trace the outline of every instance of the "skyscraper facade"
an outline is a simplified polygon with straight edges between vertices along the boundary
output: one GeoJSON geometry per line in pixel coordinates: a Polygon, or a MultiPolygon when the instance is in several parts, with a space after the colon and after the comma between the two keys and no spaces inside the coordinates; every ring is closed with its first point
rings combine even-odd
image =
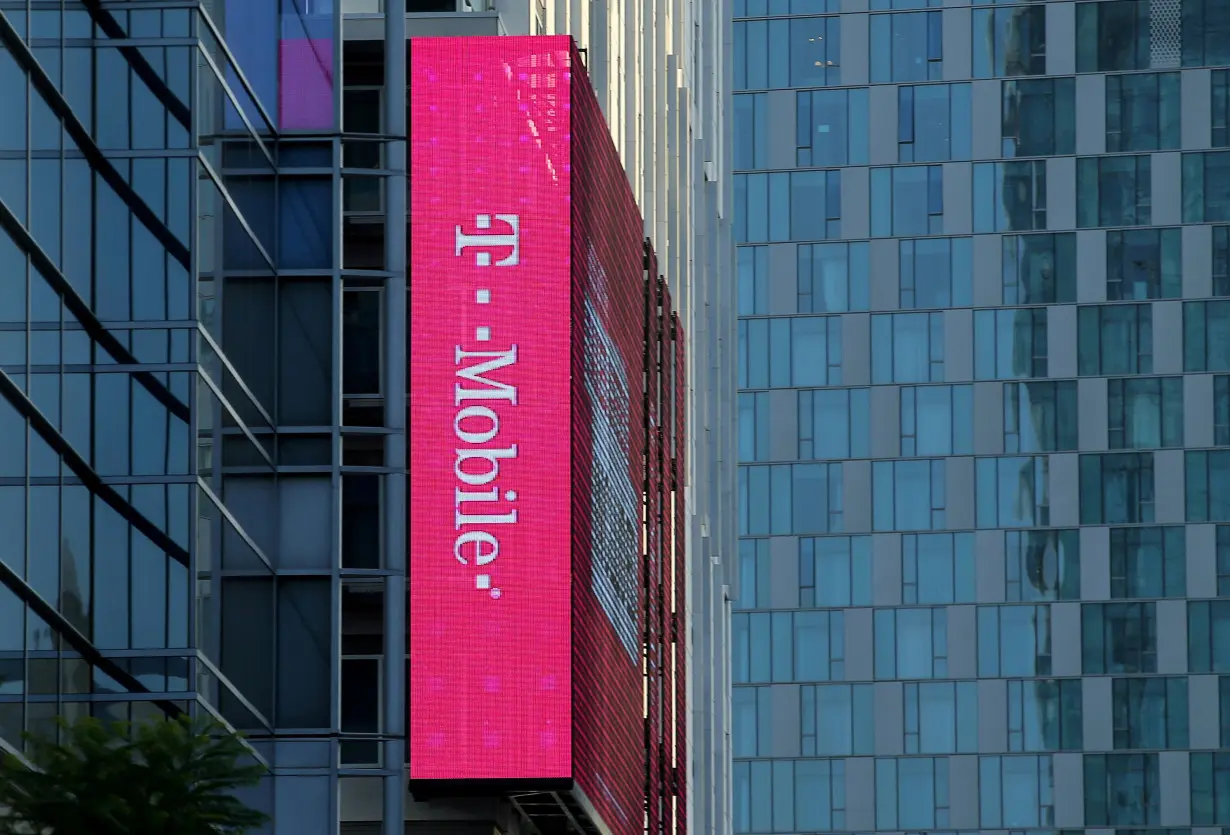
{"type": "Polygon", "coordinates": [[[734,829],[738,833],[1111,830],[1207,833],[1230,823],[1230,677],[1230,525],[1230,330],[1230,226],[1230,137],[1227,133],[1230,4],[1221,0],[1121,0],[968,4],[949,0],[736,0],[734,16],[735,215],[739,280],[740,577],[733,628],[734,829]]]}
{"type": "Polygon", "coordinates": [[[598,93],[689,337],[691,447],[686,495],[691,589],[676,626],[691,650],[691,757],[676,765],[712,789],[690,798],[691,818],[720,833],[728,823],[728,594],[734,567],[734,308],[726,102],[728,10],[689,0],[598,4],[540,0],[224,0],[118,3],[93,0],[0,0],[0,746],[20,751],[22,730],[53,732],[57,715],[140,721],[182,712],[211,714],[246,732],[272,773],[246,799],[272,815],[271,833],[401,833],[407,820],[515,832],[521,817],[506,802],[474,803],[463,809],[420,803],[406,794],[407,362],[406,39],[414,36],[572,33],[603,74],[598,93]]]}

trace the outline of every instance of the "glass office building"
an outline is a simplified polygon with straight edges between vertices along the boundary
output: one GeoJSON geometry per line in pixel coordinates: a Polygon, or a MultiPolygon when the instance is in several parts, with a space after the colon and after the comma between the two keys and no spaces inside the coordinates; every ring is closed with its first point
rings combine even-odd
{"type": "Polygon", "coordinates": [[[737,0],[734,18],[735,215],[740,293],[740,580],[734,623],[734,828],[737,833],[1098,830],[1214,833],[1230,821],[1230,571],[1230,3],[1223,0],[1120,0],[968,4],[955,0],[737,0]]]}

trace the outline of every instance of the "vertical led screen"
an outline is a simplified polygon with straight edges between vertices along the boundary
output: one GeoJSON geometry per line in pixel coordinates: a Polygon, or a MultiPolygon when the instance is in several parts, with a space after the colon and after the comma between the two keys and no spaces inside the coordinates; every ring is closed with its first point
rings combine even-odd
{"type": "Polygon", "coordinates": [[[540,780],[573,776],[571,491],[569,74],[570,40],[564,37],[419,38],[411,41],[410,474],[410,779],[415,780],[540,780]]]}

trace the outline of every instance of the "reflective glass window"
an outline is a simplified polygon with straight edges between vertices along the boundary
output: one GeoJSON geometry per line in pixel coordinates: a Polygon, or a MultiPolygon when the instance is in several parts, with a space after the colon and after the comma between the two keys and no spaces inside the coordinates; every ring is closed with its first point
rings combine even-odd
{"type": "Polygon", "coordinates": [[[976,79],[1003,76],[1041,75],[1046,72],[1046,9],[1043,4],[1005,8],[975,8],[972,15],[973,53],[973,74],[976,79]]]}
{"type": "Polygon", "coordinates": [[[1188,602],[1188,637],[1189,649],[1188,668],[1190,673],[1230,673],[1230,601],[1201,601],[1193,600],[1188,602]]]}
{"type": "Polygon", "coordinates": [[[950,455],[968,454],[972,452],[973,418],[973,402],[972,385],[941,386],[903,386],[900,390],[900,453],[902,457],[950,455]]]}
{"type": "Polygon", "coordinates": [[[1160,378],[1117,378],[1108,380],[1108,435],[1110,449],[1134,449],[1183,446],[1183,382],[1181,377],[1160,378]]]}
{"type": "Polygon", "coordinates": [[[800,167],[823,167],[865,164],[868,156],[869,138],[868,91],[864,89],[800,91],[796,98],[796,164],[800,167]]]}
{"type": "Polygon", "coordinates": [[[978,703],[977,683],[968,682],[912,682],[904,684],[904,750],[905,754],[972,753],[977,751],[978,703]]]}
{"type": "Polygon", "coordinates": [[[797,251],[798,313],[830,313],[869,310],[870,269],[869,264],[869,244],[864,242],[823,244],[798,244],[797,251]]]}
{"type": "Polygon", "coordinates": [[[912,831],[946,827],[950,825],[950,790],[947,758],[917,758],[877,759],[875,763],[876,827],[881,830],[903,829],[912,831]]]}
{"type": "Polygon", "coordinates": [[[1184,597],[1186,593],[1186,539],[1184,527],[1165,527],[1111,528],[1110,533],[1110,577],[1112,598],[1184,597]]]}
{"type": "Polygon", "coordinates": [[[942,79],[943,73],[942,12],[934,11],[897,14],[874,15],[870,16],[870,31],[871,79],[872,83],[889,82],[915,82],[942,79]]]}
{"type": "Polygon", "coordinates": [[[1049,457],[1044,455],[977,459],[975,467],[977,498],[975,503],[978,528],[1025,527],[1044,526],[1049,524],[1050,513],[1049,498],[1049,457]]]}
{"type": "Polygon", "coordinates": [[[790,833],[802,831],[824,831],[845,828],[845,760],[766,760],[738,761],[733,764],[733,794],[732,798],[733,828],[736,833],[790,833]]]}
{"type": "Polygon", "coordinates": [[[875,461],[872,466],[873,498],[873,529],[877,531],[908,530],[933,530],[946,528],[946,488],[945,461],[941,459],[919,460],[875,461]]]}
{"type": "Polygon", "coordinates": [[[1150,16],[1151,4],[1132,0],[1107,0],[1103,2],[1084,2],[1076,4],[1076,50],[1077,72],[1107,72],[1146,69],[1150,68],[1150,16]]]}
{"type": "Polygon", "coordinates": [[[1153,455],[1148,452],[1080,455],[1080,505],[1081,523],[1086,525],[1130,523],[1151,523],[1154,519],[1155,506],[1153,455]]]}
{"type": "Polygon", "coordinates": [[[971,151],[971,89],[969,84],[930,84],[898,87],[898,142],[900,162],[929,162],[970,159],[971,151]]]}
{"type": "Polygon", "coordinates": [[[1210,451],[1185,451],[1187,522],[1230,521],[1230,450],[1214,450],[1210,451]]]}
{"type": "Polygon", "coordinates": [[[1017,309],[979,310],[974,312],[975,379],[982,380],[1045,377],[1047,373],[1047,310],[1043,308],[1021,308],[1017,309]]]}
{"type": "Polygon", "coordinates": [[[1196,826],[1209,825],[1230,826],[1230,754],[1202,752],[1190,754],[1191,823],[1196,826]]]}
{"type": "Polygon", "coordinates": [[[733,25],[733,65],[735,90],[748,90],[841,85],[840,63],[840,22],[838,17],[799,17],[790,19],[736,21],[733,25]]]}
{"type": "Polygon", "coordinates": [[[973,166],[974,208],[974,231],[978,233],[1041,230],[1046,228],[1046,202],[1047,198],[1046,167],[1044,160],[978,163],[973,166]]]}
{"type": "Polygon", "coordinates": [[[1157,672],[1157,631],[1156,604],[1151,602],[1134,603],[1088,603],[1082,605],[1082,665],[1084,675],[1150,673],[1157,672]]]}
{"type": "Polygon", "coordinates": [[[1230,446],[1230,376],[1219,375],[1214,378],[1214,443],[1219,446],[1230,446]]]}
{"type": "Polygon", "coordinates": [[[1012,602],[1075,600],[1080,598],[1080,543],[1079,530],[1052,531],[1006,531],[1005,536],[1005,599],[1012,602]]]}
{"type": "Polygon", "coordinates": [[[1071,154],[1075,152],[1075,79],[1069,78],[1018,79],[1002,81],[1002,156],[1007,157],[1023,157],[1071,154]]]}
{"type": "Polygon", "coordinates": [[[875,168],[871,170],[871,223],[873,236],[905,236],[939,234],[943,232],[943,166],[901,166],[889,168],[875,168]]]}
{"type": "Polygon", "coordinates": [[[1114,734],[1114,748],[1119,749],[1148,749],[1187,748],[1189,743],[1188,722],[1188,678],[1177,677],[1149,677],[1115,678],[1112,683],[1112,710],[1114,734]]]}
{"type": "Polygon", "coordinates": [[[929,313],[884,314],[871,316],[872,340],[872,383],[942,382],[944,378],[944,336],[943,313],[929,313]]]}
{"type": "Polygon", "coordinates": [[[983,677],[1029,677],[1050,675],[1052,671],[1052,643],[1050,607],[1046,604],[1030,606],[978,606],[978,676],[983,677]]]}
{"type": "Polygon", "coordinates": [[[740,686],[732,688],[731,713],[731,736],[733,757],[753,757],[772,753],[772,696],[770,688],[740,686]]]}
{"type": "Polygon", "coordinates": [[[733,609],[749,609],[770,608],[772,581],[770,558],[770,542],[766,539],[740,539],[739,544],[739,567],[740,581],[738,597],[734,601],[733,609]]]}
{"type": "Polygon", "coordinates": [[[1159,759],[1157,754],[1085,754],[1084,759],[1084,789],[1085,823],[1090,826],[1146,826],[1160,824],[1160,794],[1159,759]]]}
{"type": "Polygon", "coordinates": [[[1182,155],[1182,187],[1183,221],[1191,223],[1224,223],[1230,220],[1230,151],[1215,151],[1202,153],[1186,153],[1182,155]]]}
{"type": "Polygon", "coordinates": [[[1230,70],[1221,69],[1211,71],[1211,146],[1217,148],[1230,146],[1230,70]]]}
{"type": "Polygon", "coordinates": [[[942,607],[930,608],[876,609],[874,616],[874,657],[875,679],[880,680],[905,679],[942,679],[948,677],[948,635],[947,610],[942,607]]]}
{"type": "Polygon", "coordinates": [[[1117,75],[1107,75],[1106,80],[1106,149],[1107,153],[1129,151],[1153,151],[1180,148],[1180,74],[1176,72],[1117,75]]]}
{"type": "Polygon", "coordinates": [[[923,238],[902,240],[899,244],[899,306],[905,309],[925,309],[969,306],[971,302],[972,268],[971,256],[972,244],[970,238],[923,238]]]}
{"type": "Polygon", "coordinates": [[[736,170],[742,170],[768,167],[769,140],[768,135],[768,96],[764,92],[754,94],[742,94],[733,96],[733,165],[736,170]]]}
{"type": "Polygon", "coordinates": [[[1184,370],[1188,372],[1219,372],[1230,371],[1230,301],[1184,302],[1184,370]]]}
{"type": "Polygon", "coordinates": [[[738,397],[739,421],[739,462],[752,462],[770,460],[770,436],[771,420],[770,413],[771,399],[768,392],[739,392],[738,397]]]}
{"type": "Polygon", "coordinates": [[[1044,752],[1079,750],[1083,747],[1082,684],[1081,679],[1036,679],[1032,680],[1011,680],[1007,682],[1008,722],[1008,750],[1015,752],[1044,752]]]}
{"type": "Polygon", "coordinates": [[[741,319],[738,324],[740,366],[738,384],[740,388],[769,388],[824,385],[839,385],[841,381],[842,346],[840,317],[802,316],[803,317],[741,319]]]}
{"type": "Polygon", "coordinates": [[[975,600],[974,537],[972,533],[938,533],[934,534],[906,534],[901,538],[902,557],[902,603],[909,604],[969,603],[975,600]]]}
{"type": "Polygon", "coordinates": [[[769,308],[769,290],[771,278],[768,267],[768,248],[764,246],[744,246],[736,248],[736,265],[738,289],[738,314],[742,316],[768,313],[769,308]]]}
{"type": "Polygon", "coordinates": [[[1004,449],[1005,453],[1066,451],[1077,449],[1077,390],[1075,381],[1051,381],[1047,382],[1007,383],[1003,386],[1004,397],[1004,449]]]}
{"type": "Polygon", "coordinates": [[[1054,778],[1051,757],[1046,756],[979,757],[980,823],[984,829],[1036,828],[1050,826],[1054,817],[1054,778]]]}
{"type": "Polygon", "coordinates": [[[1153,362],[1152,306],[1147,304],[1085,306],[1078,308],[1078,373],[1083,376],[1096,375],[1147,374],[1152,372],[1153,362]]]}
{"type": "Polygon", "coordinates": [[[841,611],[810,610],[806,611],[761,612],[740,612],[732,615],[732,674],[734,683],[808,682],[839,681],[844,679],[844,617],[841,611]]]}
{"type": "Polygon", "coordinates": [[[806,463],[746,466],[739,469],[740,534],[752,536],[839,532],[842,528],[842,464],[806,463]]]}
{"type": "Polygon", "coordinates": [[[1181,5],[1182,19],[1182,65],[1188,67],[1230,64],[1230,7],[1225,0],[1184,0],[1181,5]]]}
{"type": "Polygon", "coordinates": [[[799,605],[806,608],[817,607],[842,607],[871,605],[871,538],[867,536],[845,537],[803,537],[799,539],[799,605]]]}
{"type": "Polygon", "coordinates": [[[1151,221],[1151,158],[1148,154],[1135,156],[1086,157],[1077,159],[1077,227],[1148,225],[1151,221]]]}
{"type": "Polygon", "coordinates": [[[801,720],[800,750],[803,756],[840,756],[873,754],[874,744],[874,709],[872,684],[856,685],[805,685],[800,688],[801,720]]]}
{"type": "Polygon", "coordinates": [[[734,175],[735,227],[736,241],[742,243],[782,242],[790,240],[821,240],[840,236],[841,197],[840,172],[817,170],[734,175]]]}
{"type": "Polygon", "coordinates": [[[1023,235],[1006,235],[1002,237],[1003,257],[1003,292],[1002,301],[1003,305],[1068,303],[1076,301],[1076,235],[1072,232],[1023,235]]]}
{"type": "Polygon", "coordinates": [[[1230,226],[1213,226],[1212,231],[1212,272],[1213,296],[1230,296],[1230,226]]]}
{"type": "Polygon", "coordinates": [[[799,439],[798,456],[802,459],[834,459],[867,457],[869,453],[870,400],[868,388],[856,389],[835,389],[803,390],[798,393],[799,415],[799,439]]]}
{"type": "Polygon", "coordinates": [[[824,12],[836,12],[840,10],[840,0],[733,0],[733,17],[760,17],[772,15],[788,15],[824,12]]]}
{"type": "Polygon", "coordinates": [[[1113,230],[1107,232],[1107,299],[1111,301],[1163,298],[1176,298],[1182,296],[1182,250],[1181,229],[1177,228],[1113,230]]]}

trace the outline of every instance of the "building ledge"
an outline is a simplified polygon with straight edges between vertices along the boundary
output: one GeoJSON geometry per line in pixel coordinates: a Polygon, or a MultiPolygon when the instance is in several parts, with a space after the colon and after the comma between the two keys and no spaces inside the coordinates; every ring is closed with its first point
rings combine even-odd
{"type": "MultiPolygon", "coordinates": [[[[498,12],[439,12],[435,13],[410,13],[406,15],[406,37],[453,37],[506,35],[507,31],[498,12]]],[[[343,22],[343,37],[346,42],[371,41],[384,41],[384,14],[345,14],[343,22]]]]}

